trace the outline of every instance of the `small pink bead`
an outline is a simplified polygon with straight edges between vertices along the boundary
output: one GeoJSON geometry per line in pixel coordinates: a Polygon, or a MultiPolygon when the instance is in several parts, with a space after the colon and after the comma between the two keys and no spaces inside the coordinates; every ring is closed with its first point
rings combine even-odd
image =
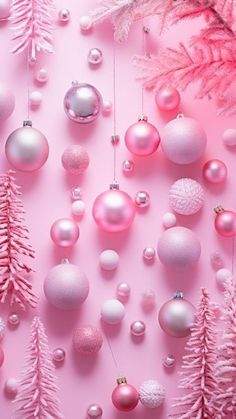
{"type": "Polygon", "coordinates": [[[142,190],[137,192],[134,199],[135,201],[136,206],[140,208],[145,208],[149,206],[150,204],[150,196],[148,192],[142,190]]]}
{"type": "Polygon", "coordinates": [[[223,135],[223,141],[226,146],[231,147],[235,146],[236,144],[236,130],[235,128],[231,128],[226,130],[225,131],[223,135]]]}
{"type": "Polygon", "coordinates": [[[81,31],[89,31],[92,27],[92,21],[90,17],[91,16],[81,16],[79,20],[80,27],[81,31]]]}
{"type": "Polygon", "coordinates": [[[155,259],[156,253],[154,248],[152,247],[146,247],[143,251],[143,258],[148,261],[153,261],[155,259]]]}
{"type": "Polygon", "coordinates": [[[68,23],[70,19],[70,11],[68,9],[64,8],[60,10],[58,14],[58,20],[62,23],[68,23]]]}
{"type": "Polygon", "coordinates": [[[210,183],[217,184],[222,182],[226,180],[227,174],[227,168],[224,162],[220,160],[216,159],[213,159],[206,162],[203,167],[203,178],[210,183]]]}
{"type": "Polygon", "coordinates": [[[103,60],[103,55],[102,51],[98,48],[91,48],[88,54],[88,60],[89,64],[93,66],[97,66],[101,64],[103,60]]]}
{"type": "Polygon", "coordinates": [[[3,364],[4,360],[4,353],[2,348],[0,346],[0,369],[3,364]]]}
{"type": "Polygon", "coordinates": [[[131,160],[124,160],[122,164],[122,169],[125,174],[129,174],[133,172],[134,170],[134,162],[131,160]]]}
{"type": "Polygon", "coordinates": [[[224,261],[222,256],[220,252],[216,251],[211,254],[210,259],[211,264],[214,269],[217,270],[224,267],[224,261]]]}
{"type": "Polygon", "coordinates": [[[19,315],[16,313],[11,313],[8,318],[8,322],[10,326],[15,327],[17,327],[19,325],[20,321],[19,315]]]}
{"type": "Polygon", "coordinates": [[[14,378],[10,378],[6,380],[4,388],[5,394],[6,394],[8,398],[13,399],[15,398],[18,392],[18,381],[14,378]]]}
{"type": "Polygon", "coordinates": [[[167,368],[172,368],[174,366],[175,362],[176,361],[174,356],[169,354],[169,355],[166,356],[163,360],[163,366],[167,368]]]}
{"type": "Polygon", "coordinates": [[[40,106],[42,101],[42,93],[38,91],[32,91],[29,98],[31,107],[35,108],[40,106]]]}
{"type": "Polygon", "coordinates": [[[130,331],[133,336],[141,337],[142,336],[145,334],[146,326],[144,322],[140,320],[135,320],[130,326],[130,331]]]}
{"type": "Polygon", "coordinates": [[[60,247],[72,247],[77,241],[79,237],[80,233],[79,227],[78,226],[75,221],[72,220],[68,218],[62,218],[60,219],[55,221],[52,226],[50,232],[51,238],[55,245],[59,246],[60,247]]]}
{"type": "Polygon", "coordinates": [[[47,82],[48,80],[48,73],[46,69],[44,68],[40,68],[36,71],[35,76],[35,80],[39,83],[43,84],[47,82]]]}
{"type": "Polygon", "coordinates": [[[103,103],[102,108],[102,112],[104,116],[107,116],[111,114],[112,110],[112,102],[108,100],[104,100],[103,103]]]}
{"type": "Polygon", "coordinates": [[[155,98],[156,104],[160,110],[165,111],[170,111],[175,109],[179,106],[180,102],[180,95],[177,89],[176,90],[173,86],[167,85],[169,86],[163,86],[160,90],[156,92],[155,98]]]}
{"type": "Polygon", "coordinates": [[[64,349],[60,348],[56,348],[53,352],[53,361],[55,364],[59,364],[63,363],[65,359],[65,354],[66,356],[64,349]]]}
{"type": "Polygon", "coordinates": [[[129,296],[130,296],[130,292],[131,290],[129,285],[125,282],[122,282],[117,285],[117,295],[118,299],[119,299],[123,302],[127,300],[128,300],[129,296]]]}
{"type": "Polygon", "coordinates": [[[175,214],[171,213],[172,212],[168,212],[164,214],[162,220],[163,226],[166,228],[170,228],[175,226],[176,224],[176,218],[175,214]]]}
{"type": "Polygon", "coordinates": [[[87,412],[87,419],[97,418],[101,418],[102,417],[103,411],[101,407],[97,404],[92,404],[88,407],[87,412]]]}

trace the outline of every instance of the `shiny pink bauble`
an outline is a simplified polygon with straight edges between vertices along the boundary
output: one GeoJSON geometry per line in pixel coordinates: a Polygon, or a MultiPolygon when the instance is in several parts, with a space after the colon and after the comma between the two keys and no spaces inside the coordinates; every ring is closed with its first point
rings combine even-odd
{"type": "Polygon", "coordinates": [[[102,346],[103,342],[103,338],[100,330],[98,327],[91,325],[87,325],[76,328],[74,331],[72,340],[73,344],[73,346],[76,352],[81,355],[91,355],[95,354],[99,352],[102,346]]]}
{"type": "Polygon", "coordinates": [[[135,207],[134,203],[132,199],[127,193],[122,191],[118,189],[110,189],[100,194],[96,199],[93,205],[92,213],[95,221],[100,228],[105,231],[111,233],[117,232],[121,232],[129,228],[133,222],[135,215],[135,207]]]}
{"type": "Polygon", "coordinates": [[[63,153],[61,158],[62,164],[65,170],[69,173],[75,175],[79,175],[83,173],[88,168],[90,159],[87,150],[83,147],[79,145],[72,145],[68,147],[67,147],[63,153]]]}
{"type": "Polygon", "coordinates": [[[134,387],[126,382],[120,384],[118,384],[112,393],[112,401],[114,405],[117,409],[121,411],[126,412],[133,410],[137,405],[139,400],[139,396],[138,392],[135,387],[134,387]]]}
{"type": "Polygon", "coordinates": [[[213,159],[206,162],[203,167],[203,178],[210,183],[212,183],[217,184],[225,181],[227,177],[227,168],[224,162],[220,160],[216,159],[213,159]]]}
{"type": "Polygon", "coordinates": [[[89,283],[87,278],[85,274],[75,265],[68,263],[63,263],[53,267],[49,272],[46,277],[44,284],[44,292],[47,299],[50,304],[57,308],[65,310],[70,310],[78,308],[86,299],[88,295],[89,291],[89,283]]]}
{"type": "Polygon", "coordinates": [[[144,322],[141,320],[137,320],[133,322],[132,322],[130,326],[130,331],[132,335],[136,337],[140,337],[144,336],[146,330],[146,326],[144,322]]]}
{"type": "Polygon", "coordinates": [[[180,95],[177,89],[170,85],[165,85],[167,86],[163,86],[160,90],[156,92],[155,97],[156,104],[160,110],[165,111],[170,111],[175,109],[179,106],[180,102],[180,95]]]}
{"type": "MultiPolygon", "coordinates": [[[[15,107],[15,97],[13,93],[10,88],[1,83],[0,86],[0,123],[4,121],[9,118],[13,111],[15,107]]],[[[1,15],[1,2],[0,4],[0,17],[1,15]]]]}
{"type": "Polygon", "coordinates": [[[79,237],[80,233],[79,227],[75,221],[68,218],[63,218],[56,220],[53,224],[50,231],[51,238],[55,245],[61,247],[72,247],[77,241],[79,237]]]}
{"type": "Polygon", "coordinates": [[[157,149],[159,145],[160,141],[160,137],[158,132],[154,125],[145,120],[140,120],[132,125],[128,128],[125,134],[125,143],[129,151],[135,155],[142,157],[148,156],[154,153],[157,149]]]}
{"type": "Polygon", "coordinates": [[[46,161],[48,157],[49,151],[49,146],[46,137],[38,130],[29,125],[26,125],[17,129],[10,134],[6,142],[5,146],[5,150],[6,156],[10,164],[16,169],[25,172],[30,172],[35,171],[41,168],[46,161]]]}
{"type": "Polygon", "coordinates": [[[92,404],[88,407],[87,412],[87,414],[86,418],[89,419],[97,418],[101,418],[103,414],[103,411],[101,407],[97,404],[92,404]]]}
{"type": "Polygon", "coordinates": [[[14,399],[16,396],[18,392],[19,386],[19,382],[14,378],[8,378],[5,382],[4,389],[6,396],[10,399],[14,399]]]}
{"type": "Polygon", "coordinates": [[[194,214],[199,211],[202,207],[204,203],[205,199],[205,194],[203,189],[200,183],[193,179],[189,178],[181,178],[174,182],[171,187],[169,191],[169,203],[171,208],[177,213],[183,215],[190,215],[194,214]]]}
{"type": "Polygon", "coordinates": [[[57,366],[58,364],[61,365],[65,360],[65,358],[66,354],[64,349],[60,348],[57,348],[53,351],[52,356],[53,361],[57,366]]]}
{"type": "Polygon", "coordinates": [[[207,142],[206,134],[204,130],[199,123],[199,122],[191,118],[179,116],[166,124],[163,131],[161,144],[163,152],[168,159],[174,163],[179,164],[190,164],[194,162],[200,158],[203,154],[205,150],[207,142]]]}
{"type": "Polygon", "coordinates": [[[3,364],[4,360],[4,353],[2,348],[0,346],[0,369],[3,364]]]}
{"type": "Polygon", "coordinates": [[[74,81],[72,86],[67,92],[64,99],[64,108],[65,112],[69,119],[77,123],[82,124],[90,123],[96,120],[101,112],[102,104],[102,98],[100,92],[93,86],[89,84],[85,83],[79,83],[74,81]]]}
{"type": "Polygon", "coordinates": [[[185,227],[177,226],[178,227],[173,227],[165,231],[160,238],[158,243],[157,250],[160,260],[167,268],[178,270],[182,270],[187,269],[191,267],[197,263],[200,257],[201,253],[201,245],[199,240],[193,231],[185,227]]]}
{"type": "Polygon", "coordinates": [[[0,0],[0,20],[2,19],[6,19],[10,16],[11,4],[11,0],[0,0]]]}
{"type": "Polygon", "coordinates": [[[217,213],[215,220],[215,228],[218,234],[219,234],[224,237],[232,237],[236,236],[236,213],[232,211],[222,209],[221,211],[217,213]]]}
{"type": "Polygon", "coordinates": [[[234,128],[228,128],[230,129],[226,129],[223,134],[223,141],[226,146],[230,147],[234,147],[236,144],[236,129],[234,128]]]}
{"type": "Polygon", "coordinates": [[[170,336],[180,338],[188,336],[191,332],[191,328],[194,322],[195,310],[194,306],[188,301],[183,298],[173,298],[165,303],[160,309],[158,317],[159,323],[164,332],[166,332],[170,336]]]}

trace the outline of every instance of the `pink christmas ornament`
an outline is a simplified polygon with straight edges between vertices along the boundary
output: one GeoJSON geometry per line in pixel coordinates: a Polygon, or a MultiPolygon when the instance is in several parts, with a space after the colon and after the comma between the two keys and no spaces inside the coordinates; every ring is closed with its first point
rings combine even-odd
{"type": "Polygon", "coordinates": [[[131,160],[124,160],[122,164],[122,169],[124,174],[131,174],[134,170],[134,162],[131,160]]]}
{"type": "Polygon", "coordinates": [[[87,410],[87,414],[86,418],[88,419],[101,418],[103,414],[103,411],[101,407],[97,404],[91,404],[88,408],[87,410]]]}
{"type": "MultiPolygon", "coordinates": [[[[102,51],[98,48],[94,48],[96,47],[92,48],[91,48],[88,54],[88,61],[91,66],[97,66],[101,64],[103,60],[103,55],[102,51]]],[[[103,105],[103,110],[104,108],[104,103],[103,105]]]]}
{"type": "Polygon", "coordinates": [[[164,401],[165,399],[165,390],[163,386],[158,382],[155,380],[147,380],[140,385],[139,390],[139,398],[142,404],[146,407],[152,409],[159,407],[164,401]]]}
{"type": "Polygon", "coordinates": [[[35,79],[38,83],[43,84],[47,82],[48,80],[48,73],[46,69],[42,67],[42,68],[37,69],[35,73],[35,79]]]}
{"type": "Polygon", "coordinates": [[[111,249],[106,249],[100,253],[99,260],[101,268],[105,270],[109,271],[113,270],[117,268],[119,263],[119,254],[115,251],[111,249]]]}
{"type": "Polygon", "coordinates": [[[194,320],[195,309],[193,305],[188,301],[184,299],[182,293],[176,293],[176,296],[162,305],[158,317],[159,323],[163,331],[170,336],[178,338],[186,337],[190,334],[191,330],[194,320]]]}
{"type": "Polygon", "coordinates": [[[125,314],[125,310],[124,306],[119,300],[115,299],[109,299],[104,302],[101,308],[101,317],[104,322],[112,325],[119,324],[122,320],[125,314]]]}
{"type": "Polygon", "coordinates": [[[125,134],[125,143],[129,151],[135,155],[142,157],[148,156],[154,153],[157,149],[159,145],[160,141],[159,134],[155,126],[149,123],[146,117],[141,117],[137,123],[135,123],[128,128],[125,134]]]}
{"type": "Polygon", "coordinates": [[[191,267],[197,263],[200,257],[201,253],[201,245],[199,240],[193,231],[185,227],[177,226],[169,229],[164,232],[159,240],[157,248],[158,255],[161,261],[166,267],[177,270],[182,270],[187,269],[191,267]]]}
{"type": "Polygon", "coordinates": [[[29,96],[30,105],[32,108],[36,108],[40,106],[42,101],[42,93],[39,91],[35,91],[37,90],[33,91],[32,91],[29,96]]]}
{"type": "Polygon", "coordinates": [[[61,160],[64,168],[67,172],[72,174],[75,175],[79,175],[83,173],[88,168],[90,159],[87,150],[83,147],[79,145],[72,145],[68,147],[67,147],[65,151],[63,152],[61,160]]]}
{"type": "Polygon", "coordinates": [[[162,219],[163,227],[168,228],[174,227],[176,224],[176,218],[175,214],[171,213],[172,212],[168,212],[164,214],[162,219]]]}
{"type": "Polygon", "coordinates": [[[70,11],[66,8],[64,8],[60,10],[58,14],[58,19],[60,23],[65,24],[69,22],[70,20],[70,16],[71,18],[70,11]]]}
{"type": "Polygon", "coordinates": [[[223,288],[226,286],[226,282],[232,278],[232,272],[228,269],[224,268],[220,268],[222,269],[217,270],[215,274],[215,278],[218,285],[223,288]]]}
{"type": "Polygon", "coordinates": [[[76,352],[81,355],[93,355],[99,352],[102,346],[103,342],[103,338],[100,330],[98,327],[91,325],[85,325],[74,330],[72,341],[73,342],[73,346],[76,352]]]}
{"type": "Polygon", "coordinates": [[[127,193],[122,191],[118,189],[112,185],[110,189],[100,194],[96,199],[93,205],[92,213],[95,221],[100,228],[105,231],[110,233],[121,232],[129,228],[133,222],[135,215],[135,207],[134,203],[132,199],[127,193]]]}
{"type": "Polygon", "coordinates": [[[147,261],[154,261],[156,254],[155,249],[152,247],[146,247],[143,251],[143,258],[147,261]]]}
{"type": "Polygon", "coordinates": [[[11,0],[1,0],[0,3],[0,20],[3,19],[5,20],[6,19],[10,16],[11,0]]]}
{"type": "Polygon", "coordinates": [[[20,322],[20,318],[18,314],[16,313],[11,313],[10,315],[9,313],[8,321],[8,325],[9,323],[10,327],[15,328],[19,326],[20,322]]]}
{"type": "Polygon", "coordinates": [[[52,357],[53,361],[56,365],[60,364],[61,365],[65,360],[65,355],[66,357],[65,350],[61,348],[56,348],[53,352],[52,357]]]}
{"type": "Polygon", "coordinates": [[[171,111],[175,109],[179,106],[180,102],[180,95],[177,89],[170,85],[166,85],[156,92],[155,97],[156,104],[161,111],[171,111]]]}
{"type": "Polygon", "coordinates": [[[80,233],[79,227],[75,221],[68,218],[62,218],[57,220],[53,223],[53,224],[50,231],[51,238],[55,245],[61,247],[70,247],[74,246],[77,241],[79,237],[80,233]]]}
{"type": "Polygon", "coordinates": [[[5,393],[8,398],[13,399],[15,398],[18,392],[19,383],[18,382],[15,378],[8,378],[5,382],[4,389],[5,393]]]}
{"type": "MultiPolygon", "coordinates": [[[[10,88],[9,88],[5,85],[1,83],[0,84],[0,123],[1,123],[10,117],[15,107],[15,97],[13,93],[10,88]]],[[[1,2],[0,4],[0,17],[1,15],[1,2]]]]}
{"type": "Polygon", "coordinates": [[[129,298],[131,290],[130,286],[126,282],[122,282],[118,284],[116,289],[117,297],[117,298],[123,302],[126,302],[129,298]]]}
{"type": "Polygon", "coordinates": [[[130,326],[130,331],[132,335],[136,337],[140,337],[144,336],[146,330],[146,326],[144,322],[140,320],[135,320],[137,321],[132,322],[130,326]]]}
{"type": "Polygon", "coordinates": [[[138,392],[135,387],[127,383],[127,381],[125,377],[121,377],[117,379],[117,385],[115,389],[113,390],[112,395],[112,401],[114,406],[119,410],[125,412],[132,411],[137,405],[139,400],[139,396],[138,392]]]}
{"type": "Polygon", "coordinates": [[[79,20],[80,27],[81,31],[87,32],[88,31],[92,28],[92,20],[90,16],[84,15],[85,16],[81,16],[79,20]]]}
{"type": "Polygon", "coordinates": [[[136,207],[141,208],[145,208],[149,207],[150,203],[150,197],[149,193],[143,190],[137,192],[134,198],[134,201],[136,205],[136,207]]]}
{"type": "Polygon", "coordinates": [[[32,127],[32,123],[29,121],[24,121],[23,127],[17,129],[12,132],[9,136],[6,142],[5,146],[5,150],[6,156],[10,164],[16,169],[24,172],[28,172],[35,171],[41,168],[47,160],[49,152],[49,148],[47,140],[45,136],[38,130],[32,127]]]}
{"type": "Polygon", "coordinates": [[[204,191],[201,185],[196,181],[190,178],[183,178],[176,181],[171,187],[169,191],[169,203],[171,208],[177,213],[183,215],[190,215],[194,214],[199,211],[202,207],[204,203],[205,197],[204,191]]]}
{"type": "Polygon", "coordinates": [[[203,177],[206,181],[210,183],[217,184],[225,181],[227,177],[227,168],[224,162],[220,160],[216,159],[213,159],[206,162],[203,167],[203,177]]]}
{"type": "Polygon", "coordinates": [[[180,116],[175,119],[168,122],[163,131],[161,144],[163,152],[170,161],[177,164],[190,164],[194,162],[200,158],[203,154],[205,150],[207,141],[206,133],[197,121],[191,118],[190,118],[180,116]]]}
{"type": "Polygon", "coordinates": [[[236,130],[235,128],[232,128],[225,130],[223,134],[223,141],[226,146],[230,147],[234,147],[236,144],[236,130]]]}
{"type": "Polygon", "coordinates": [[[74,201],[71,206],[71,211],[74,217],[83,217],[85,210],[85,202],[80,199],[74,201]]]}
{"type": "Polygon", "coordinates": [[[102,98],[100,92],[93,86],[89,84],[85,83],[79,83],[76,81],[74,81],[71,88],[67,92],[64,98],[64,108],[65,112],[69,119],[77,123],[82,124],[90,123],[96,120],[101,112],[102,102],[102,98]]]}
{"type": "Polygon", "coordinates": [[[2,367],[4,360],[4,353],[2,348],[0,346],[0,369],[2,367]]]}
{"type": "Polygon", "coordinates": [[[89,290],[89,284],[88,280],[86,276],[77,266],[65,261],[65,262],[55,266],[48,273],[44,282],[44,292],[47,299],[49,303],[58,308],[64,310],[70,310],[78,308],[85,301],[88,296],[89,290]]]}
{"type": "Polygon", "coordinates": [[[224,237],[235,237],[236,235],[236,213],[232,211],[226,210],[224,210],[222,206],[219,206],[215,208],[216,215],[215,222],[215,228],[218,234],[219,234],[224,237]]]}
{"type": "Polygon", "coordinates": [[[176,360],[174,356],[170,354],[168,354],[163,360],[163,366],[166,368],[172,368],[174,365],[176,360]]]}
{"type": "Polygon", "coordinates": [[[113,106],[111,101],[109,100],[103,100],[102,111],[103,115],[106,116],[110,115],[112,111],[113,106]]]}

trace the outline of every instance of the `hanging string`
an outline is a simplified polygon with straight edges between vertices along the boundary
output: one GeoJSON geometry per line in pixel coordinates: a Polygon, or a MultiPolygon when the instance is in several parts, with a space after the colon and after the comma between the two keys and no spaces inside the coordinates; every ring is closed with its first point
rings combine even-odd
{"type": "Polygon", "coordinates": [[[112,75],[113,95],[113,133],[112,137],[113,155],[113,183],[117,183],[116,177],[117,157],[117,145],[119,141],[119,137],[117,134],[117,116],[116,109],[117,111],[116,104],[116,48],[115,41],[113,41],[113,54],[112,75]]]}
{"type": "Polygon", "coordinates": [[[114,352],[111,345],[110,341],[107,335],[105,335],[107,342],[111,355],[112,358],[116,369],[117,369],[117,377],[121,376],[120,375],[118,365],[116,358],[114,354],[114,352]]]}
{"type": "MultiPolygon", "coordinates": [[[[147,34],[150,32],[150,29],[146,26],[143,23],[142,28],[142,55],[146,56],[147,52],[147,48],[146,39],[147,34]]],[[[144,85],[142,82],[141,95],[141,111],[143,117],[144,115],[144,85]]]]}
{"type": "Polygon", "coordinates": [[[235,237],[233,237],[232,242],[232,261],[231,270],[233,275],[234,275],[234,271],[235,255],[235,237]]]}
{"type": "Polygon", "coordinates": [[[29,88],[30,80],[30,75],[29,58],[29,52],[27,53],[26,68],[26,79],[27,101],[27,121],[31,120],[30,119],[30,86],[29,88]]]}

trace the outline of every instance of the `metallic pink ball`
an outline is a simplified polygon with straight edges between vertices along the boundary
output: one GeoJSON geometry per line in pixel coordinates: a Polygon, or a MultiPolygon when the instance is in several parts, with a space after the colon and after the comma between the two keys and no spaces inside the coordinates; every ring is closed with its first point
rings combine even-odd
{"type": "Polygon", "coordinates": [[[225,210],[221,207],[214,209],[217,213],[215,220],[215,228],[218,234],[219,234],[224,237],[232,237],[236,236],[236,213],[232,211],[226,210],[225,210]]]}
{"type": "Polygon", "coordinates": [[[81,355],[91,355],[95,354],[99,352],[102,346],[103,342],[103,338],[100,330],[98,327],[91,325],[84,325],[86,326],[79,327],[74,330],[72,341],[73,341],[73,346],[76,352],[81,355]]]}
{"type": "Polygon", "coordinates": [[[122,169],[125,174],[129,174],[133,172],[134,170],[134,162],[131,160],[124,160],[122,164],[122,169]]]}
{"type": "Polygon", "coordinates": [[[223,134],[223,141],[226,146],[230,147],[234,147],[236,144],[236,129],[234,128],[228,128],[230,129],[226,129],[223,134]]]}
{"type": "Polygon", "coordinates": [[[8,318],[8,323],[12,328],[16,328],[19,325],[20,321],[19,315],[16,313],[11,313],[8,318]]]}
{"type": "Polygon", "coordinates": [[[90,123],[96,120],[101,112],[102,102],[102,98],[100,92],[93,86],[89,84],[85,83],[79,83],[75,81],[72,86],[67,92],[64,99],[64,108],[65,112],[69,119],[77,123],[82,124],[90,123]]]}
{"type": "Polygon", "coordinates": [[[64,349],[60,348],[56,348],[53,352],[52,356],[53,360],[54,363],[57,364],[62,364],[64,362],[66,354],[65,353],[64,349]]]}
{"type": "Polygon", "coordinates": [[[5,382],[4,389],[6,396],[10,399],[14,399],[18,393],[19,383],[15,378],[8,378],[5,382]]]}
{"type": "Polygon", "coordinates": [[[110,115],[112,111],[113,106],[111,101],[109,100],[105,100],[103,101],[102,112],[104,116],[106,116],[110,115]]]}
{"type": "Polygon", "coordinates": [[[166,368],[172,368],[174,365],[176,360],[174,356],[170,354],[168,354],[163,360],[163,366],[166,368]]]}
{"type": "Polygon", "coordinates": [[[160,141],[160,137],[158,132],[154,125],[148,122],[147,119],[142,119],[130,126],[127,130],[125,134],[125,143],[129,151],[135,155],[143,157],[148,156],[154,153],[157,149],[159,145],[160,141]]]}
{"type": "Polygon", "coordinates": [[[63,153],[61,158],[62,164],[65,170],[69,173],[75,175],[79,175],[83,173],[88,168],[90,160],[89,157],[87,150],[83,147],[79,145],[72,145],[68,147],[67,147],[63,153]]]}
{"type": "Polygon", "coordinates": [[[156,92],[155,98],[156,104],[160,110],[165,111],[170,111],[175,109],[179,106],[180,102],[180,95],[177,89],[170,85],[165,85],[167,86],[163,86],[160,90],[156,92]]]}
{"type": "Polygon", "coordinates": [[[46,69],[42,67],[42,68],[37,69],[36,73],[35,74],[35,79],[38,83],[43,84],[47,82],[48,80],[48,74],[47,69],[46,69]]]}
{"type": "Polygon", "coordinates": [[[93,66],[97,66],[100,65],[103,59],[103,55],[102,51],[98,48],[94,47],[95,48],[91,48],[88,54],[88,60],[89,64],[93,66]]]}
{"type": "Polygon", "coordinates": [[[156,253],[154,248],[152,247],[146,247],[143,251],[143,258],[148,261],[153,261],[155,259],[156,253]]]}
{"type": "Polygon", "coordinates": [[[111,189],[104,192],[99,195],[94,202],[92,211],[93,217],[98,226],[103,230],[110,233],[119,232],[123,231],[129,228],[133,222],[135,215],[135,207],[134,203],[132,199],[127,193],[122,191],[118,189],[111,189]]]}
{"type": "Polygon", "coordinates": [[[122,282],[117,285],[116,291],[118,299],[122,301],[123,302],[127,301],[130,295],[131,290],[129,284],[125,283],[127,282],[122,282]]]}
{"type": "Polygon", "coordinates": [[[10,16],[11,6],[11,0],[1,0],[0,3],[0,19],[6,19],[10,16]]]}
{"type": "Polygon", "coordinates": [[[144,322],[140,320],[137,320],[132,323],[131,323],[130,327],[130,331],[133,336],[140,337],[144,335],[146,330],[146,326],[144,322]]]}
{"type": "Polygon", "coordinates": [[[25,121],[23,127],[17,129],[10,134],[6,142],[5,146],[5,150],[6,156],[10,164],[16,169],[24,172],[28,172],[35,171],[41,168],[46,161],[48,157],[49,152],[49,148],[48,143],[46,138],[40,131],[36,129],[31,126],[31,122],[25,121]]]}
{"type": "Polygon", "coordinates": [[[217,159],[213,159],[206,162],[203,167],[203,176],[205,180],[211,183],[217,184],[225,181],[227,176],[227,168],[224,162],[220,160],[217,159]]]}
{"type": "MultiPolygon", "coordinates": [[[[3,84],[0,84],[0,122],[2,122],[9,118],[13,111],[14,111],[15,105],[15,97],[11,89],[3,84]]],[[[0,4],[0,17],[1,15],[1,2],[0,4]]]]}
{"type": "Polygon", "coordinates": [[[123,378],[116,380],[118,381],[122,381],[121,383],[117,385],[112,394],[112,401],[114,405],[117,409],[121,411],[126,412],[133,410],[137,405],[139,400],[139,396],[138,392],[135,387],[134,387],[126,382],[126,379],[122,377],[123,378]]]}
{"type": "Polygon", "coordinates": [[[69,22],[71,16],[70,15],[70,11],[68,9],[64,8],[60,10],[58,14],[58,19],[60,23],[64,24],[69,22]]]}
{"type": "Polygon", "coordinates": [[[138,208],[147,208],[150,204],[150,197],[149,193],[143,190],[137,192],[134,198],[135,203],[138,208]]]}
{"type": "Polygon", "coordinates": [[[88,407],[87,412],[87,419],[100,418],[102,417],[103,411],[101,407],[97,404],[92,404],[88,407]]]}
{"type": "Polygon", "coordinates": [[[53,224],[50,231],[51,238],[52,240],[55,244],[56,245],[60,247],[72,247],[77,241],[79,237],[80,233],[79,227],[78,226],[76,222],[68,218],[62,218],[57,220],[53,223],[53,224]]]}
{"type": "Polygon", "coordinates": [[[4,360],[4,353],[2,348],[0,346],[0,369],[3,364],[4,360]]]}

